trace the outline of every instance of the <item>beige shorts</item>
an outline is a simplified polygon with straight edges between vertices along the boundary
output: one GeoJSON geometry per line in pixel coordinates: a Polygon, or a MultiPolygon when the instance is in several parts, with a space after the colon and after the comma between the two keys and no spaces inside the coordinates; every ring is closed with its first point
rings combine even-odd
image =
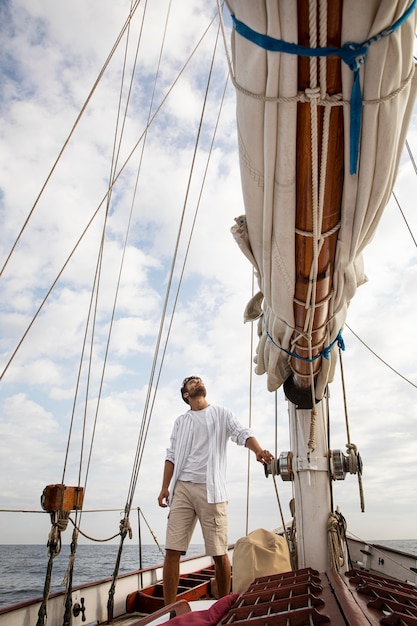
{"type": "Polygon", "coordinates": [[[185,555],[198,519],[201,526],[205,544],[206,553],[210,556],[219,556],[227,553],[228,545],[228,527],[227,502],[213,504],[207,503],[207,493],[205,484],[177,481],[168,518],[165,548],[178,551],[185,555]]]}

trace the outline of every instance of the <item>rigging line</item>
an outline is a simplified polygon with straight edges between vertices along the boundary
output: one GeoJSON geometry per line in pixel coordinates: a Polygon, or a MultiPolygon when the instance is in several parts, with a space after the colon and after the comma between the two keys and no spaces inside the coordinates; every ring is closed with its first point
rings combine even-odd
{"type": "Polygon", "coordinates": [[[137,448],[130,488],[130,503],[125,506],[130,508],[136,488],[141,461],[143,456],[144,446],[149,428],[151,416],[156,398],[156,391],[158,387],[164,360],[171,331],[175,312],[184,275],[185,267],[189,252],[191,240],[195,225],[210,161],[214,142],[222,109],[228,81],[226,81],[212,138],[210,149],[192,225],[182,267],[167,333],[161,359],[152,401],[149,407],[152,391],[152,385],[155,375],[157,360],[162,337],[162,332],[170,293],[172,285],[173,276],[183,224],[186,206],[188,202],[190,188],[195,162],[207,99],[213,68],[219,35],[218,30],[208,79],[203,107],[192,162],[179,228],[173,260],[171,268],[161,320],[157,343],[155,350],[144,410],[142,424],[145,425],[145,416],[147,415],[147,423],[138,440],[137,448]]]}
{"type": "MultiPolygon", "coordinates": [[[[21,345],[25,339],[31,328],[41,311],[45,303],[49,297],[60,278],[64,270],[68,264],[79,244],[107,198],[113,186],[111,185],[105,195],[77,242],[47,293],[44,298],[26,330],[0,376],[1,381],[3,377],[14,358],[21,345]]],[[[64,475],[67,459],[67,454],[66,457],[64,467],[64,475]]],[[[83,345],[82,353],[84,353],[85,347],[85,342],[83,345]]],[[[95,282],[97,278],[97,274],[96,272],[95,282]]],[[[40,198],[40,194],[36,201],[40,198]]],[[[46,182],[44,187],[46,186],[46,182]]],[[[90,306],[91,308],[91,301],[90,306]]],[[[68,447],[67,452],[68,454],[68,447]]]]}
{"type": "Polygon", "coordinates": [[[344,369],[342,355],[342,351],[339,347],[339,359],[341,379],[342,388],[345,419],[346,432],[347,438],[347,444],[349,447],[351,443],[350,434],[350,430],[348,412],[347,402],[346,387],[345,382],[344,369]]]}
{"type": "Polygon", "coordinates": [[[100,539],[99,538],[95,538],[89,535],[82,531],[79,525],[70,517],[68,519],[72,524],[75,530],[84,537],[94,542],[101,543],[105,543],[114,539],[120,535],[120,532],[117,533],[109,537],[100,539]]]}
{"type": "MultiPolygon", "coordinates": [[[[326,420],[327,432],[326,443],[328,452],[331,448],[331,432],[330,410],[329,393],[327,388],[325,393],[326,407],[326,420]]],[[[329,485],[330,505],[330,509],[333,513],[334,509],[334,493],[331,474],[330,469],[330,459],[329,457],[328,470],[328,481],[329,485]]]]}
{"type": "Polygon", "coordinates": [[[392,192],[392,194],[395,200],[405,223],[416,248],[417,246],[417,242],[414,236],[410,226],[406,218],[401,206],[395,193],[396,192],[392,192]]]}
{"type": "MultiPolygon", "coordinates": [[[[119,101],[116,125],[114,136],[114,142],[110,172],[109,185],[110,190],[111,181],[118,161],[123,134],[124,124],[126,117],[137,59],[142,28],[140,32],[138,44],[136,50],[135,60],[132,71],[129,94],[125,108],[124,120],[122,129],[119,140],[119,145],[116,160],[114,155],[120,117],[124,78],[126,71],[126,60],[129,43],[130,29],[130,22],[129,24],[125,49],[124,59],[119,97],[119,101]]],[[[67,462],[74,418],[76,400],[78,396],[78,392],[87,336],[91,314],[94,292],[96,292],[96,309],[98,296],[101,272],[104,241],[104,233],[103,235],[99,255],[100,260],[97,265],[96,270],[91,297],[82,352],[80,359],[80,364],[72,415],[64,467],[63,477],[62,482],[64,482],[65,470],[67,462]]],[[[84,421],[80,459],[79,478],[79,485],[81,481],[81,468],[83,453],[85,434],[85,427],[86,413],[88,402],[88,393],[92,360],[96,314],[95,310],[91,343],[89,363],[88,384],[86,390],[86,397],[84,415],[84,421]]],[[[86,487],[96,426],[98,407],[97,405],[96,414],[87,465],[85,481],[85,487],[86,487]]],[[[106,219],[103,228],[105,231],[110,202],[111,194],[110,191],[107,197],[106,219]]],[[[104,361],[106,362],[108,350],[108,344],[104,361]]],[[[99,398],[101,397],[102,385],[100,386],[99,398]]],[[[144,13],[141,21],[143,26],[144,13]]],[[[146,2],[144,14],[145,13],[147,4],[146,2]]],[[[104,372],[101,379],[103,381],[104,372]]]]}
{"type": "MultiPolygon", "coordinates": [[[[251,324],[250,337],[249,371],[249,428],[251,427],[252,421],[252,402],[253,380],[253,371],[252,367],[253,359],[254,329],[254,325],[252,320],[251,324]]],[[[246,507],[246,525],[245,534],[247,535],[249,531],[249,525],[248,527],[249,517],[250,485],[250,471],[251,459],[250,450],[248,450],[247,459],[248,459],[247,466],[246,507]]],[[[252,265],[251,288],[251,295],[253,298],[255,291],[255,269],[252,265]]]]}
{"type": "MultiPolygon", "coordinates": [[[[90,347],[85,394],[84,411],[81,445],[79,471],[79,484],[81,480],[82,462],[84,450],[85,435],[86,429],[88,403],[93,359],[93,354],[95,343],[99,291],[100,287],[102,271],[104,245],[105,235],[109,208],[107,204],[103,227],[98,259],[96,267],[96,273],[94,283],[95,284],[90,305],[94,303],[92,328],[90,340],[90,347]]],[[[96,420],[94,423],[90,449],[90,454],[91,452],[92,443],[94,440],[96,428],[96,420]]],[[[86,489],[87,476],[85,479],[85,487],[86,489]]]]}
{"type": "Polygon", "coordinates": [[[274,428],[274,439],[275,437],[274,446],[274,454],[275,458],[278,458],[278,390],[275,390],[274,395],[274,415],[275,419],[274,428]]]}
{"type": "MultiPolygon", "coordinates": [[[[136,489],[137,474],[139,470],[141,455],[139,456],[140,447],[146,439],[147,426],[146,425],[146,418],[148,410],[157,357],[162,336],[163,327],[167,309],[170,287],[172,283],[173,267],[167,288],[167,292],[163,309],[153,363],[146,397],[144,410],[139,431],[136,453],[132,471],[131,482],[128,493],[125,511],[128,512],[132,505],[133,496],[136,489]],[[132,480],[136,474],[136,480],[132,480]]],[[[148,120],[150,119],[159,75],[163,51],[164,50],[168,23],[171,10],[171,1],[168,8],[158,62],[148,114],[148,120]]],[[[138,173],[135,186],[135,196],[139,180],[139,176],[144,153],[144,145],[147,138],[147,134],[145,134],[140,160],[138,173]]],[[[178,243],[180,234],[182,227],[182,218],[178,235],[176,250],[173,262],[174,266],[178,247],[178,243]]]]}
{"type": "MultiPolygon", "coordinates": [[[[108,207],[107,205],[103,228],[102,236],[101,238],[99,252],[93,284],[86,327],[85,336],[87,336],[91,317],[91,313],[93,310],[93,317],[88,365],[86,386],[85,395],[83,424],[81,442],[78,483],[80,486],[81,482],[82,463],[84,451],[84,446],[86,429],[88,401],[91,377],[93,351],[95,343],[95,334],[97,315],[97,307],[103,256],[104,239],[108,213],[108,207]]],[[[84,349],[80,358],[80,368],[82,368],[84,349]]],[[[92,438],[94,440],[95,428],[95,423],[92,438]]],[[[74,406],[75,409],[75,401],[74,406]]]]}
{"type": "MultiPolygon", "coordinates": [[[[124,266],[125,253],[128,239],[137,187],[137,181],[136,183],[126,233],[123,251],[116,290],[105,353],[102,374],[100,380],[100,385],[96,408],[85,479],[85,487],[87,483],[91,461],[95,435],[99,409],[104,381],[104,377],[114,319],[117,300],[120,286],[122,270],[124,266]]],[[[112,187],[111,180],[114,175],[120,152],[130,99],[140,43],[143,30],[143,25],[147,6],[146,2],[142,20],[141,28],[136,49],[135,59],[131,74],[131,78],[127,101],[125,107],[122,129],[120,134],[116,160],[114,157],[116,151],[114,147],[109,185],[109,190],[106,213],[106,223],[110,204],[110,191],[112,187]]],[[[125,65],[124,63],[119,100],[119,106],[115,134],[114,146],[116,143],[117,132],[120,115],[121,103],[125,71],[125,65]]],[[[88,380],[90,380],[91,360],[93,351],[94,335],[92,335],[90,355],[90,360],[88,380]]],[[[100,253],[101,258],[100,267],[101,268],[104,243],[104,231],[100,253]]],[[[87,409],[89,384],[86,392],[85,413],[87,409]]],[[[96,286],[96,298],[98,298],[99,285],[96,286]]],[[[128,42],[126,42],[125,59],[126,60],[128,42]]],[[[93,328],[95,328],[96,314],[94,317],[93,328]]],[[[101,270],[98,269],[98,275],[101,276],[101,270]]],[[[144,143],[143,145],[142,153],[143,155],[144,143]]],[[[107,227],[105,222],[104,229],[107,227]]]]}
{"type": "Polygon", "coordinates": [[[26,227],[29,222],[38,203],[58,164],[74,133],[76,128],[82,117],[93,95],[111,60],[128,26],[129,26],[133,16],[141,0],[135,0],[135,2],[104,64],[99,73],[97,78],[92,87],[77,117],[47,177],[43,184],[27,217],[8,255],[3,266],[0,271],[0,277],[1,277],[26,227]]]}
{"type": "MultiPolygon", "coordinates": [[[[147,138],[147,131],[149,127],[149,120],[151,119],[152,109],[155,97],[156,89],[159,76],[163,53],[165,46],[166,36],[171,8],[172,2],[170,1],[168,7],[161,44],[157,67],[154,80],[151,98],[150,100],[148,112],[147,124],[138,165],[134,191],[132,199],[131,208],[126,236],[125,247],[126,247],[130,230],[130,226],[133,213],[134,205],[136,198],[142,166],[147,138]]],[[[143,416],[139,433],[138,442],[142,440],[145,427],[145,417],[143,416]]],[[[123,255],[123,261],[124,259],[124,253],[123,255]]]]}
{"type": "MultiPolygon", "coordinates": [[[[189,236],[189,240],[184,259],[175,297],[171,316],[167,331],[165,343],[160,362],[159,369],[150,409],[147,414],[149,415],[144,436],[142,450],[140,457],[139,464],[140,465],[143,455],[144,446],[148,432],[155,402],[163,365],[168,345],[168,341],[171,333],[174,316],[177,306],[185,269],[185,267],[189,252],[192,235],[194,231],[197,215],[199,208],[202,194],[211,158],[212,151],[224,100],[228,82],[228,77],[226,81],[221,102],[212,140],[201,187],[193,224],[189,236]]],[[[134,490],[136,489],[137,476],[136,479],[134,490]]]]}
{"type": "Polygon", "coordinates": [[[156,536],[151,527],[142,510],[139,506],[137,509],[139,514],[143,519],[157,546],[162,555],[164,553],[158,541],[156,536]]]}
{"type": "MultiPolygon", "coordinates": [[[[143,437],[143,446],[139,456],[140,441],[138,444],[136,463],[136,477],[132,491],[132,497],[135,490],[140,465],[143,454],[144,444],[149,428],[152,413],[156,398],[156,392],[158,387],[168,343],[172,327],[174,315],[177,305],[184,274],[186,262],[188,257],[192,235],[194,231],[197,215],[201,201],[202,194],[206,178],[211,157],[212,151],[225,96],[228,80],[226,82],[213,135],[208,158],[201,186],[200,193],[197,203],[195,214],[189,237],[188,245],[186,249],[182,269],[180,274],[169,325],[167,331],[164,349],[161,357],[158,375],[151,405],[149,410],[149,405],[151,393],[151,385],[154,378],[156,366],[157,355],[159,347],[156,348],[155,353],[153,370],[150,379],[150,384],[148,388],[148,392],[144,414],[148,413],[148,422],[143,437]]],[[[190,178],[187,190],[187,195],[184,204],[184,210],[186,205],[192,174],[191,170],[190,178]]],[[[171,279],[175,262],[174,258],[171,273],[171,279]]],[[[167,290],[166,302],[170,295],[167,290]]],[[[161,318],[161,329],[163,322],[161,318]]],[[[132,475],[132,483],[133,481],[133,473],[132,475]]],[[[196,142],[199,142],[197,137],[196,142]]]]}
{"type": "MultiPolygon", "coordinates": [[[[70,444],[72,437],[72,431],[74,426],[76,405],[79,393],[83,363],[87,342],[88,332],[93,304],[94,294],[94,290],[97,278],[97,267],[96,269],[93,284],[93,288],[91,292],[87,318],[85,326],[84,335],[81,351],[76,383],[73,403],[72,407],[70,425],[68,434],[66,450],[63,467],[62,481],[63,485],[65,481],[64,479],[69,455],[70,444]]],[[[79,487],[80,485],[80,476],[79,478],[79,487]]]]}
{"type": "MultiPolygon", "coordinates": [[[[307,343],[308,341],[309,371],[310,384],[312,403],[312,409],[310,419],[310,433],[307,445],[307,455],[315,450],[316,444],[316,412],[314,364],[311,360],[313,356],[313,347],[312,342],[314,327],[315,309],[317,297],[317,277],[319,265],[319,235],[321,236],[322,226],[323,204],[324,199],[322,187],[324,186],[326,176],[327,150],[326,138],[323,130],[321,153],[322,158],[319,163],[320,142],[319,137],[319,119],[316,93],[320,92],[320,81],[318,75],[318,58],[309,58],[311,103],[309,107],[311,116],[310,127],[311,155],[312,172],[311,189],[312,215],[313,249],[313,257],[310,271],[309,292],[308,296],[309,308],[307,312],[303,330],[308,332],[307,343]]],[[[316,1],[311,1],[309,7],[309,19],[310,47],[317,47],[318,38],[324,38],[322,19],[317,25],[317,5],[316,1]]],[[[326,77],[321,77],[323,82],[326,77]]]]}
{"type": "Polygon", "coordinates": [[[37,318],[46,302],[59,280],[85,234],[97,215],[104,201],[104,198],[94,213],[65,262],[40,304],[32,319],[5,366],[0,376],[0,381],[2,380],[9,367],[37,318]]]}
{"type": "Polygon", "coordinates": [[[276,476],[272,475],[273,480],[273,484],[281,520],[283,531],[287,545],[289,553],[290,555],[291,553],[291,549],[289,541],[289,538],[286,526],[282,507],[281,502],[279,495],[278,487],[276,479],[276,476]]]}
{"type": "Polygon", "coordinates": [[[187,246],[185,255],[179,280],[173,305],[173,309],[167,331],[167,334],[163,351],[159,367],[159,371],[156,383],[146,428],[144,440],[139,465],[143,455],[144,443],[146,439],[150,424],[151,417],[156,399],[156,393],[158,388],[169,339],[171,333],[174,315],[177,305],[184,274],[186,262],[189,252],[192,235],[194,231],[197,215],[199,208],[210,161],[214,142],[222,109],[228,81],[228,78],[226,82],[213,135],[208,158],[198,200],[192,227],[189,236],[189,241],[187,246]]]}
{"type": "Polygon", "coordinates": [[[392,371],[406,382],[415,388],[417,388],[417,384],[414,383],[395,369],[384,360],[367,344],[359,337],[347,323],[344,324],[350,331],[368,350],[385,365],[392,371]]]}
{"type": "Polygon", "coordinates": [[[214,16],[201,37],[177,76],[152,116],[149,123],[145,129],[141,134],[115,177],[110,187],[106,192],[73,248],[69,255],[45,296],[31,321],[0,375],[0,381],[2,380],[15,356],[45,304],[79,245],[105,202],[108,194],[113,188],[128,164],[133,155],[145,136],[147,131],[159,113],[183,73],[208,32],[216,16],[214,16]]]}
{"type": "MultiPolygon", "coordinates": [[[[109,178],[109,187],[115,173],[120,154],[124,131],[130,99],[132,87],[137,61],[141,35],[143,26],[144,12],[142,18],[141,28],[139,32],[138,41],[133,65],[131,73],[131,78],[127,97],[125,107],[122,125],[119,138],[117,151],[116,146],[122,105],[123,91],[125,81],[127,57],[129,48],[130,32],[130,24],[127,32],[125,48],[123,62],[120,85],[118,108],[116,119],[116,124],[114,134],[114,139],[112,157],[109,178]]],[[[110,193],[107,199],[107,204],[110,205],[111,195],[110,193]]],[[[145,5],[145,12],[146,10],[146,3],[145,5]]]]}
{"type": "Polygon", "coordinates": [[[416,175],[417,173],[417,166],[410,146],[408,140],[406,140],[405,145],[415,172],[416,175]]]}
{"type": "MultiPolygon", "coordinates": [[[[136,191],[135,187],[127,226],[115,293],[107,338],[99,389],[96,405],[95,414],[85,477],[85,486],[86,486],[89,474],[94,443],[99,410],[101,400],[108,355],[112,333],[121,280],[132,217],[136,191]]],[[[109,188],[115,173],[120,153],[131,95],[141,40],[143,31],[143,27],[147,6],[147,0],[146,0],[142,18],[141,26],[136,47],[135,57],[132,69],[128,93],[117,150],[116,146],[118,131],[124,82],[128,43],[130,28],[127,38],[124,63],[120,88],[119,104],[114,141],[114,147],[112,157],[112,163],[109,182],[109,188]]],[[[108,212],[110,207],[110,195],[109,193],[106,214],[106,221],[104,227],[106,230],[108,212]]],[[[102,256],[104,245],[104,231],[103,232],[102,246],[100,253],[102,256]]],[[[92,345],[90,353],[90,359],[92,358],[93,350],[93,335],[92,338],[92,345]]],[[[87,406],[88,398],[87,392],[85,407],[87,406]]],[[[98,298],[99,285],[96,292],[98,298]]],[[[94,319],[93,330],[96,325],[94,319]]]]}

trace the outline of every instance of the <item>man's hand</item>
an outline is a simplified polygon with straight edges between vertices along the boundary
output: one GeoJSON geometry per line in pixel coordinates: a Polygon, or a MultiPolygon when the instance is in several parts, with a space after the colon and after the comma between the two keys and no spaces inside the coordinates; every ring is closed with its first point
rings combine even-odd
{"type": "Polygon", "coordinates": [[[168,488],[163,487],[158,497],[158,503],[160,507],[166,508],[168,505],[169,496],[169,492],[168,488]]]}
{"type": "Polygon", "coordinates": [[[257,461],[263,463],[263,464],[267,464],[271,463],[271,462],[274,457],[268,450],[261,450],[256,453],[256,457],[257,461]]]}

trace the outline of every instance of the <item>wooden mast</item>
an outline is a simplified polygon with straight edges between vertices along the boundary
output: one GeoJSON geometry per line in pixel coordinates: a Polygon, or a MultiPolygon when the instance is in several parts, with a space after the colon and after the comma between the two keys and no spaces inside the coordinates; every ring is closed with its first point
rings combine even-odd
{"type": "MultiPolygon", "coordinates": [[[[297,567],[312,567],[320,571],[329,570],[328,531],[329,516],[332,510],[330,483],[327,402],[315,402],[315,381],[322,364],[322,356],[313,361],[329,343],[327,324],[331,315],[330,301],[333,285],[336,245],[341,214],[344,168],[343,106],[331,107],[328,129],[328,144],[324,147],[325,107],[308,103],[299,103],[297,114],[297,183],[295,244],[296,284],[294,302],[295,331],[291,351],[301,358],[292,357],[290,362],[293,373],[284,386],[289,405],[290,439],[293,458],[293,486],[297,535],[297,567]],[[317,142],[312,139],[315,114],[317,118],[317,142]],[[318,209],[320,193],[323,197],[322,214],[318,209]],[[317,190],[317,182],[325,189],[317,190]],[[323,161],[324,148],[328,158],[323,161]],[[314,178],[313,167],[319,175],[314,178]]],[[[342,92],[340,59],[332,56],[325,61],[326,76],[322,76],[321,60],[317,60],[317,82],[313,85],[309,58],[298,57],[298,91],[304,92],[317,87],[319,99],[342,92]],[[322,80],[326,87],[320,89],[322,80]]],[[[340,47],[343,0],[330,0],[328,6],[326,46],[340,47]]],[[[309,30],[309,0],[298,0],[298,32],[299,44],[308,47],[312,46],[309,30]]]]}
{"type": "MultiPolygon", "coordinates": [[[[324,235],[315,275],[311,276],[315,250],[313,212],[315,200],[313,189],[313,161],[317,161],[319,177],[322,164],[322,137],[324,122],[325,106],[317,106],[318,145],[315,149],[312,140],[312,104],[303,102],[298,104],[297,119],[297,179],[295,254],[296,272],[296,286],[294,303],[295,331],[293,338],[292,352],[305,359],[316,358],[328,343],[327,324],[330,313],[329,299],[332,291],[332,282],[336,245],[338,234],[337,226],[340,222],[344,167],[343,106],[333,106],[330,110],[329,135],[322,216],[319,222],[320,235],[324,235]],[[306,329],[309,325],[308,308],[314,299],[315,305],[311,327],[310,342],[306,335],[306,329]]],[[[313,363],[292,357],[290,363],[294,374],[285,384],[285,391],[288,398],[300,407],[311,408],[311,372],[315,378],[321,366],[322,357],[318,357],[313,363]]],[[[321,76],[320,69],[321,60],[317,60],[317,87],[320,96],[320,80],[327,82],[323,92],[331,96],[341,92],[341,60],[337,57],[329,57],[324,62],[326,66],[326,77],[321,76]]],[[[327,46],[340,47],[343,0],[330,0],[327,20],[327,46]]],[[[298,0],[298,36],[300,45],[311,47],[311,39],[309,29],[309,0],[298,0]]],[[[298,88],[302,93],[308,91],[312,85],[309,57],[298,57],[298,88]]]]}

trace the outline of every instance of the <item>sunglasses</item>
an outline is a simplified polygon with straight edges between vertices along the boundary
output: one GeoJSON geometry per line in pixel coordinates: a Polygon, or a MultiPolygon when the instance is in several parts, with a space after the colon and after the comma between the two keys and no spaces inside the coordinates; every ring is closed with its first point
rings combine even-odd
{"type": "Polygon", "coordinates": [[[182,387],[185,387],[189,381],[190,382],[192,380],[196,380],[201,382],[201,378],[196,376],[192,376],[185,378],[182,384],[182,387]]]}

